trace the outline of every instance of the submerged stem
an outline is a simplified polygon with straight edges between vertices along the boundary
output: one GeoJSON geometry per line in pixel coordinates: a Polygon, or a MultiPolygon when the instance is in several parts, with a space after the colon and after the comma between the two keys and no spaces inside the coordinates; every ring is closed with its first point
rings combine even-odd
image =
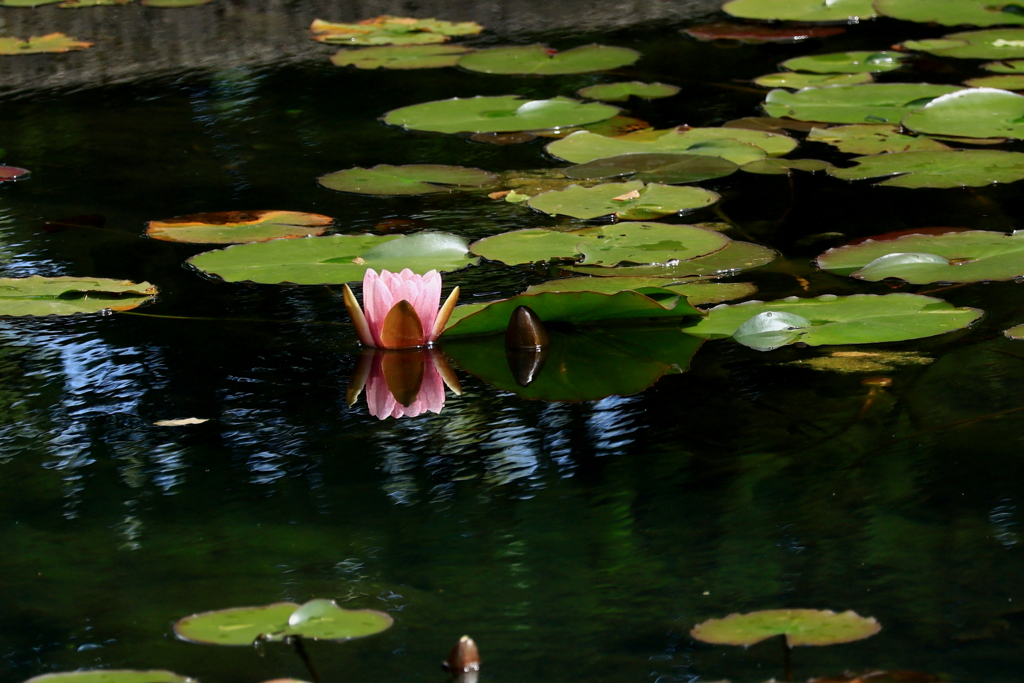
{"type": "Polygon", "coordinates": [[[782,639],[783,649],[784,681],[789,682],[792,680],[792,649],[784,635],[782,639]]]}
{"type": "Polygon", "coordinates": [[[312,679],[313,683],[323,683],[322,679],[318,671],[314,665],[305,648],[301,636],[297,635],[287,636],[286,641],[292,645],[296,653],[303,662],[309,672],[312,679]]]}

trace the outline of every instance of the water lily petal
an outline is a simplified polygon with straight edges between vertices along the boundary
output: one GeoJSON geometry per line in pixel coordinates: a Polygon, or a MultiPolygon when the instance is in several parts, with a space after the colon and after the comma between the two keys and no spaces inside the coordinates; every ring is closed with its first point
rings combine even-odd
{"type": "Polygon", "coordinates": [[[365,316],[348,284],[343,286],[343,296],[345,305],[351,318],[361,343],[367,346],[373,346],[374,339],[365,316]]]}
{"type": "Polygon", "coordinates": [[[436,341],[445,327],[458,301],[460,291],[460,287],[455,287],[444,304],[438,312],[428,338],[429,342],[436,341]]]}

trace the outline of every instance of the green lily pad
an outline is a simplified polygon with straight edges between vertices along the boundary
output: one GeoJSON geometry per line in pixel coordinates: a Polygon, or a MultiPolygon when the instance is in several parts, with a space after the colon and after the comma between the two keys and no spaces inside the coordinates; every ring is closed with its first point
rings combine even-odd
{"type": "Polygon", "coordinates": [[[90,7],[101,6],[117,6],[129,4],[135,0],[63,0],[57,7],[64,9],[70,9],[90,7]]]}
{"type": "Polygon", "coordinates": [[[627,82],[600,84],[586,87],[577,91],[578,95],[585,98],[606,101],[627,101],[631,96],[643,99],[656,99],[670,97],[678,93],[680,88],[676,86],[660,83],[648,83],[633,81],[627,82]]]}
{"type": "Polygon", "coordinates": [[[611,118],[618,113],[618,109],[610,105],[595,103],[584,104],[572,99],[561,97],[545,100],[526,100],[517,96],[490,96],[486,97],[458,98],[429,102],[393,110],[384,115],[383,119],[386,123],[414,130],[444,133],[512,132],[530,130],[543,130],[588,124],[611,118]]]}
{"type": "Polygon", "coordinates": [[[460,59],[458,66],[471,71],[493,74],[536,74],[541,75],[574,74],[609,70],[632,64],[640,58],[640,53],[627,48],[599,45],[587,45],[560,52],[553,51],[542,45],[533,45],[479,50],[460,59]]]}
{"type": "Polygon", "coordinates": [[[819,256],[816,262],[820,268],[839,275],[846,275],[868,281],[878,281],[888,278],[898,278],[913,284],[926,284],[934,282],[955,282],[1008,281],[1024,275],[1024,231],[1009,235],[997,232],[969,230],[942,234],[916,234],[902,235],[893,239],[871,239],[831,249],[819,256]]]}
{"type": "Polygon", "coordinates": [[[963,89],[957,86],[897,83],[882,83],[805,89],[793,93],[780,89],[769,92],[764,105],[765,110],[771,117],[787,117],[805,121],[816,121],[834,123],[897,123],[908,111],[920,108],[934,98],[963,89]]]}
{"type": "Polygon", "coordinates": [[[683,334],[676,325],[643,326],[630,325],[614,329],[589,329],[568,333],[549,329],[550,345],[541,352],[527,352],[510,358],[506,351],[503,336],[493,336],[482,339],[445,339],[443,351],[465,370],[501,390],[511,392],[527,399],[560,402],[594,401],[612,395],[628,395],[640,392],[657,382],[662,376],[686,371],[702,340],[683,334]]]}
{"type": "Polygon", "coordinates": [[[920,133],[979,138],[1024,138],[1024,96],[1003,90],[988,88],[976,88],[963,90],[936,98],[920,109],[907,114],[902,121],[903,126],[920,133]]]}
{"type": "Polygon", "coordinates": [[[164,670],[125,670],[97,669],[95,670],[83,670],[45,674],[29,679],[23,683],[194,683],[194,679],[164,670]]]}
{"type": "Polygon", "coordinates": [[[964,81],[964,85],[974,88],[995,88],[1005,90],[1024,90],[1024,74],[1003,74],[999,75],[974,78],[964,81]]]}
{"type": "Polygon", "coordinates": [[[532,208],[553,215],[564,215],[582,219],[590,219],[613,214],[622,220],[646,220],[711,206],[721,198],[717,193],[699,187],[683,187],[655,184],[645,184],[640,180],[620,183],[608,183],[589,188],[572,185],[563,190],[550,191],[530,198],[527,203],[532,208]]]}
{"type": "Polygon", "coordinates": [[[639,131],[615,138],[602,136],[588,131],[577,132],[547,145],[546,150],[549,154],[576,164],[582,164],[598,159],[628,154],[651,153],[671,153],[722,157],[740,165],[769,156],[782,156],[794,150],[798,142],[789,136],[737,128],[678,128],[666,130],[639,131]]]}
{"type": "Polygon", "coordinates": [[[379,45],[402,45],[439,43],[447,41],[450,36],[470,35],[480,33],[484,27],[474,22],[451,22],[432,19],[418,19],[385,15],[354,24],[332,23],[317,19],[312,22],[310,29],[313,38],[317,41],[332,44],[379,45]]]}
{"type": "Polygon", "coordinates": [[[861,124],[834,127],[823,129],[813,128],[806,139],[810,142],[819,142],[831,145],[845,153],[865,155],[872,155],[890,152],[923,151],[944,151],[952,149],[936,140],[923,136],[914,136],[902,134],[898,126],[879,124],[861,124]]]}
{"type": "Polygon", "coordinates": [[[770,158],[749,163],[740,167],[744,172],[767,175],[790,175],[793,170],[798,170],[806,172],[815,172],[826,171],[833,166],[825,161],[813,159],[782,159],[770,158]]]}
{"type": "Polygon", "coordinates": [[[965,328],[980,318],[983,312],[972,308],[957,308],[941,299],[906,293],[883,295],[860,294],[842,297],[827,295],[806,299],[794,297],[769,302],[753,301],[732,305],[721,305],[709,310],[708,317],[683,330],[702,338],[721,338],[733,336],[744,323],[763,313],[792,314],[811,322],[811,326],[794,329],[784,343],[802,342],[810,346],[894,342],[927,337],[965,328]]]}
{"type": "Polygon", "coordinates": [[[469,246],[472,252],[487,259],[515,265],[547,261],[553,259],[582,259],[581,264],[609,267],[624,262],[645,264],[670,262],[694,258],[718,251],[730,243],[729,238],[719,233],[693,226],[638,222],[629,222],[567,231],[536,229],[517,230],[482,239],[469,246]]]}
{"type": "Polygon", "coordinates": [[[16,38],[0,37],[0,55],[20,55],[46,53],[62,53],[90,48],[94,43],[74,39],[62,33],[51,33],[41,36],[32,36],[27,41],[16,38]]]}
{"type": "Polygon", "coordinates": [[[995,73],[1008,74],[1024,73],[1024,58],[1017,60],[1005,60],[990,62],[981,65],[982,69],[995,73]]]}
{"type": "Polygon", "coordinates": [[[993,59],[998,60],[1024,57],[1024,27],[962,32],[947,35],[940,39],[910,40],[901,43],[899,47],[906,50],[926,52],[938,56],[945,57],[975,59],[993,59]]]}
{"type": "Polygon", "coordinates": [[[823,74],[788,72],[780,72],[764,75],[756,78],[753,82],[759,86],[773,88],[784,88],[795,90],[812,87],[822,87],[836,85],[856,85],[875,82],[873,76],[869,73],[853,73],[823,74]]]}
{"type": "Polygon", "coordinates": [[[565,267],[568,271],[600,277],[646,277],[669,278],[704,277],[722,277],[735,274],[741,271],[766,265],[779,256],[775,251],[763,246],[748,242],[730,241],[724,248],[706,255],[682,261],[672,260],[662,264],[639,266],[621,266],[613,268],[581,265],[565,267]]]}
{"type": "Polygon", "coordinates": [[[921,23],[934,23],[950,26],[964,25],[981,26],[991,26],[1024,23],[1024,17],[1020,13],[1020,5],[1010,2],[995,0],[875,0],[875,9],[880,15],[921,23]]]}
{"type": "Polygon", "coordinates": [[[60,2],[63,0],[0,0],[0,7],[35,7],[60,2]]]}
{"type": "Polygon", "coordinates": [[[840,614],[825,610],[795,609],[778,609],[731,615],[721,619],[710,619],[694,627],[690,633],[695,639],[714,644],[740,645],[749,646],[778,635],[785,635],[788,646],[822,646],[857,641],[874,635],[881,630],[880,624],[872,617],[862,617],[851,610],[840,614]]]}
{"type": "Polygon", "coordinates": [[[424,233],[409,235],[335,235],[294,240],[278,240],[233,246],[192,256],[188,262],[198,270],[230,282],[252,282],[272,284],[338,284],[361,280],[368,268],[398,272],[405,268],[421,274],[433,269],[444,272],[457,270],[477,263],[478,259],[468,253],[468,244],[465,239],[448,233],[424,233]]]}
{"type": "Polygon", "coordinates": [[[567,177],[576,179],[589,178],[608,178],[626,176],[649,183],[677,184],[692,183],[727,176],[738,170],[738,166],[729,160],[713,156],[661,153],[635,153],[597,159],[586,163],[573,166],[563,171],[567,177]]]}
{"type": "Polygon", "coordinates": [[[415,195],[451,192],[457,190],[477,188],[495,183],[498,177],[493,174],[479,169],[453,166],[417,164],[401,166],[379,165],[368,169],[357,167],[321,176],[318,180],[319,184],[333,190],[361,194],[384,196],[415,195]]]}
{"type": "Polygon", "coordinates": [[[1024,339],[1024,325],[1018,325],[1004,331],[1004,335],[1011,339],[1020,340],[1024,339]]]}
{"type": "Polygon", "coordinates": [[[880,73],[898,69],[909,56],[904,53],[889,51],[856,51],[848,52],[814,55],[792,58],[781,63],[781,67],[788,70],[828,74],[851,73],[880,73]]]}
{"type": "Polygon", "coordinates": [[[524,293],[590,291],[609,294],[630,290],[643,292],[652,288],[662,289],[685,296],[690,305],[695,306],[722,302],[750,296],[757,292],[757,287],[751,283],[676,282],[672,279],[648,277],[575,277],[554,280],[529,287],[524,293]]]}
{"type": "Polygon", "coordinates": [[[282,238],[292,238],[322,235],[335,219],[324,215],[290,211],[226,211],[187,215],[160,221],[150,221],[145,234],[155,239],[174,242],[197,243],[217,243],[226,244],[256,242],[282,238]]]}
{"type": "Polygon", "coordinates": [[[455,66],[460,58],[473,49],[458,45],[414,45],[412,46],[397,46],[371,47],[359,49],[341,49],[330,59],[335,66],[354,66],[361,69],[374,69],[381,68],[406,70],[413,69],[438,68],[455,66]]]}
{"type": "Polygon", "coordinates": [[[827,171],[835,177],[848,180],[895,176],[877,185],[911,188],[936,188],[975,187],[998,183],[1008,183],[1024,179],[1024,153],[989,150],[951,150],[947,151],[917,151],[893,153],[855,158],[856,166],[849,168],[832,168],[827,171]]]}
{"type": "Polygon", "coordinates": [[[626,321],[650,321],[658,319],[677,319],[689,316],[703,316],[703,312],[689,305],[684,297],[671,297],[655,299],[635,291],[624,291],[612,294],[583,291],[579,292],[545,292],[538,294],[525,294],[497,301],[459,306],[455,308],[442,335],[444,340],[462,336],[482,336],[504,334],[515,309],[522,305],[528,306],[543,323],[560,323],[564,325],[583,326],[619,325],[626,321]]]}
{"type": "Polygon", "coordinates": [[[207,4],[214,0],[141,0],[142,5],[150,7],[170,9],[177,8],[192,7],[207,4]]]}
{"type": "Polygon", "coordinates": [[[195,614],[181,619],[173,625],[177,637],[190,642],[237,646],[251,646],[256,640],[279,641],[288,636],[296,636],[316,640],[328,640],[340,642],[383,632],[392,626],[394,620],[387,613],[371,610],[349,610],[341,608],[331,600],[316,599],[301,605],[285,602],[263,606],[235,608],[195,614]]]}
{"type": "Polygon", "coordinates": [[[826,21],[837,21],[845,22],[870,19],[876,16],[871,0],[733,0],[723,5],[722,10],[735,17],[753,19],[799,21],[807,22],[826,21]]]}
{"type": "Polygon", "coordinates": [[[52,277],[32,276],[25,278],[0,278],[0,316],[38,316],[94,313],[106,310],[123,311],[131,310],[153,299],[158,290],[148,282],[136,283],[127,281],[98,278],[52,277]]]}

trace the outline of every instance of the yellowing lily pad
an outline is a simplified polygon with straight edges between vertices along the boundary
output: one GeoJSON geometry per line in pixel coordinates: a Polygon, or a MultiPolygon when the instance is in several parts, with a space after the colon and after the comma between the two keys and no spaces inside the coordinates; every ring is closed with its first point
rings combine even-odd
{"type": "Polygon", "coordinates": [[[402,166],[379,165],[368,169],[358,167],[324,175],[317,180],[322,186],[338,191],[381,196],[416,195],[451,192],[458,190],[473,189],[492,184],[498,179],[494,174],[479,169],[456,166],[418,164],[402,166]]]}
{"type": "Polygon", "coordinates": [[[877,73],[891,71],[901,67],[903,61],[909,58],[907,54],[891,51],[855,51],[838,53],[822,54],[792,58],[781,63],[781,67],[788,70],[828,74],[851,73],[877,73]]]}
{"type": "Polygon", "coordinates": [[[563,190],[550,191],[530,198],[527,203],[530,207],[552,215],[564,215],[582,219],[590,219],[613,214],[622,220],[647,220],[710,206],[721,198],[717,193],[697,187],[683,187],[655,184],[644,184],[641,180],[621,183],[609,183],[587,188],[571,185],[563,190]]]}
{"type": "Polygon", "coordinates": [[[0,278],[0,316],[38,316],[94,313],[106,310],[128,311],[154,299],[157,293],[157,288],[147,282],[138,283],[100,278],[53,277],[33,276],[25,278],[0,278]]]}
{"type": "Polygon", "coordinates": [[[318,19],[311,22],[310,31],[316,41],[334,44],[378,45],[404,45],[438,43],[446,42],[450,36],[470,35],[480,33],[484,28],[475,22],[451,22],[432,19],[418,19],[385,15],[354,24],[332,23],[318,19]]]}
{"type": "Polygon", "coordinates": [[[546,75],[583,73],[609,70],[632,64],[640,58],[640,53],[627,48],[599,45],[587,45],[560,52],[548,48],[542,45],[484,49],[461,58],[457,65],[467,70],[491,74],[531,74],[546,75]]]}
{"type": "Polygon", "coordinates": [[[806,139],[810,142],[819,142],[831,145],[845,153],[865,155],[871,155],[889,152],[924,151],[944,151],[952,149],[938,141],[925,136],[914,136],[902,134],[898,126],[879,124],[860,124],[834,127],[825,129],[813,128],[806,139]]]}
{"type": "Polygon", "coordinates": [[[292,240],[278,240],[233,246],[196,255],[187,261],[198,270],[230,282],[254,282],[272,284],[338,284],[361,280],[368,268],[398,272],[407,267],[420,275],[434,269],[443,272],[457,270],[477,263],[478,259],[468,254],[468,241],[452,234],[422,232],[409,235],[335,235],[292,240]]]}
{"type": "Polygon", "coordinates": [[[91,47],[93,43],[74,39],[62,33],[51,33],[41,36],[32,36],[27,41],[16,38],[10,38],[0,37],[0,55],[18,55],[48,53],[61,53],[85,49],[91,47]]]}
{"type": "Polygon", "coordinates": [[[462,56],[473,50],[459,45],[413,45],[407,46],[370,47],[359,49],[341,49],[330,59],[335,66],[354,66],[360,69],[375,69],[380,68],[404,70],[447,67],[454,66],[462,56]]]}
{"type": "Polygon", "coordinates": [[[654,99],[670,97],[678,93],[680,88],[676,86],[660,83],[648,83],[634,81],[616,83],[600,84],[586,87],[576,91],[578,95],[585,98],[606,101],[625,101],[632,97],[637,97],[643,99],[654,99]]]}
{"type": "Polygon", "coordinates": [[[787,117],[805,121],[813,121],[835,123],[898,123],[906,113],[923,106],[934,98],[962,89],[956,86],[904,83],[877,83],[873,84],[810,88],[791,93],[781,89],[771,91],[766,98],[764,109],[771,117],[787,117]]]}
{"type": "Polygon", "coordinates": [[[998,89],[988,88],[971,88],[952,93],[936,98],[918,110],[908,113],[902,121],[904,127],[921,133],[952,136],[980,138],[1024,138],[1024,96],[998,89]]]}
{"type": "Polygon", "coordinates": [[[526,100],[517,96],[487,96],[489,97],[456,98],[413,105],[388,112],[383,118],[386,123],[414,130],[444,133],[510,132],[540,130],[577,126],[609,119],[619,113],[616,107],[599,103],[581,103],[570,98],[558,97],[547,100],[526,100]]]}
{"type": "Polygon", "coordinates": [[[852,160],[858,165],[850,168],[833,167],[828,170],[829,174],[841,179],[850,180],[883,177],[890,177],[877,185],[911,188],[936,188],[975,187],[998,183],[1008,183],[1024,179],[1024,153],[993,150],[952,150],[948,151],[913,151],[858,157],[852,160]]]}
{"type": "Polygon", "coordinates": [[[810,22],[824,21],[831,22],[849,22],[870,19],[876,16],[871,0],[733,0],[723,5],[722,10],[733,16],[750,19],[779,20],[810,22]]]}
{"type": "Polygon", "coordinates": [[[731,615],[721,619],[711,619],[695,626],[690,633],[695,639],[714,644],[740,645],[749,646],[771,637],[784,635],[789,646],[811,645],[818,646],[852,642],[872,636],[880,631],[881,627],[873,617],[862,617],[851,610],[839,614],[826,610],[794,609],[778,609],[731,615]]]}
{"type": "Polygon", "coordinates": [[[301,605],[285,602],[265,606],[235,608],[195,614],[181,619],[173,625],[175,633],[182,640],[199,643],[236,646],[250,646],[258,640],[277,641],[295,635],[314,640],[328,640],[341,642],[382,632],[393,626],[393,619],[389,614],[374,610],[348,610],[340,607],[331,600],[317,599],[301,605]]]}
{"type": "Polygon", "coordinates": [[[281,238],[293,238],[320,235],[333,223],[333,218],[323,215],[289,211],[229,211],[188,215],[149,223],[146,234],[152,238],[165,241],[195,243],[216,243],[227,244],[257,242],[281,238]]]}
{"type": "Polygon", "coordinates": [[[921,23],[934,23],[949,26],[967,25],[978,26],[992,26],[1014,24],[1024,24],[1024,18],[1019,11],[1020,5],[1006,0],[930,0],[875,0],[875,8],[880,15],[921,23]]]}
{"type": "Polygon", "coordinates": [[[1024,28],[1005,28],[963,32],[950,34],[938,39],[910,40],[901,43],[899,47],[906,50],[926,52],[941,57],[976,59],[993,59],[998,60],[1024,57],[1024,28]]]}

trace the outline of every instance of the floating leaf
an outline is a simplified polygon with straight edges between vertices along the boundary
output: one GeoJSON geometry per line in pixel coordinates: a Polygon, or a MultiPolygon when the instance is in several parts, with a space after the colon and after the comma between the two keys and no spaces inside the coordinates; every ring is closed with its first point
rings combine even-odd
{"type": "Polygon", "coordinates": [[[26,169],[16,167],[0,165],[0,183],[5,182],[11,182],[28,179],[30,172],[26,169]]]}
{"type": "Polygon", "coordinates": [[[914,136],[902,134],[898,126],[879,124],[861,124],[833,127],[825,129],[813,128],[806,139],[810,142],[819,142],[831,145],[845,153],[865,155],[872,155],[890,152],[923,151],[944,151],[952,149],[940,142],[924,136],[914,136]]]}
{"type": "Polygon", "coordinates": [[[558,323],[576,326],[618,325],[625,321],[648,321],[658,319],[676,319],[688,316],[702,316],[703,312],[689,305],[684,297],[674,297],[655,299],[634,291],[624,291],[613,294],[585,292],[545,292],[538,294],[525,294],[497,301],[460,306],[455,308],[441,339],[446,340],[461,336],[482,336],[505,333],[514,311],[521,305],[529,307],[543,323],[558,323]]]}
{"type": "Polygon", "coordinates": [[[792,312],[765,311],[750,318],[737,329],[733,336],[734,340],[741,344],[760,351],[770,351],[798,340],[801,331],[812,327],[812,322],[792,312]]]}
{"type": "Polygon", "coordinates": [[[735,163],[719,157],[695,155],[662,153],[634,153],[599,159],[565,169],[565,175],[569,178],[608,178],[626,176],[649,183],[678,184],[690,183],[727,176],[734,172],[739,168],[735,163]]]}
{"type": "Polygon", "coordinates": [[[764,75],[754,79],[754,83],[762,87],[779,88],[785,88],[795,90],[811,87],[822,87],[834,85],[854,85],[871,83],[875,80],[870,73],[815,74],[810,73],[782,72],[764,75]]]}
{"type": "Polygon", "coordinates": [[[354,66],[361,69],[375,69],[380,68],[410,70],[414,69],[437,68],[455,66],[460,58],[473,49],[457,45],[413,45],[415,46],[373,47],[358,49],[341,49],[330,59],[335,66],[354,66]]]}
{"type": "Polygon", "coordinates": [[[741,167],[744,172],[768,175],[789,175],[794,169],[806,172],[814,172],[825,171],[833,167],[826,161],[811,159],[780,159],[770,158],[748,163],[741,167]]]}
{"type": "Polygon", "coordinates": [[[872,636],[881,630],[879,623],[872,617],[862,617],[850,610],[839,614],[826,610],[794,609],[754,611],[746,614],[733,614],[721,619],[710,619],[694,627],[690,633],[695,639],[714,644],[740,645],[749,646],[778,635],[785,635],[787,643],[790,647],[803,645],[818,646],[852,642],[872,636]]]}
{"type": "Polygon", "coordinates": [[[573,272],[595,276],[678,278],[693,277],[721,277],[768,264],[778,256],[777,252],[763,246],[746,242],[730,241],[724,248],[706,255],[680,261],[674,259],[662,264],[642,266],[621,266],[614,268],[594,266],[570,266],[565,269],[573,272]]]}
{"type": "Polygon", "coordinates": [[[993,76],[981,77],[965,80],[964,84],[973,88],[995,88],[1005,90],[1024,90],[1024,74],[1003,74],[993,76]]]}
{"type": "Polygon", "coordinates": [[[492,184],[498,179],[494,174],[479,169],[456,166],[418,164],[401,166],[379,165],[368,169],[357,167],[321,176],[318,181],[322,186],[335,190],[360,194],[388,196],[444,193],[464,189],[473,189],[492,184]]]}
{"type": "Polygon", "coordinates": [[[47,53],[62,53],[85,49],[92,46],[92,42],[80,41],[69,37],[62,33],[52,33],[41,36],[32,36],[26,41],[15,38],[8,38],[0,37],[0,55],[17,55],[47,53]]]}
{"type": "Polygon", "coordinates": [[[63,0],[0,0],[0,7],[33,7],[57,3],[63,0]]]}
{"type": "Polygon", "coordinates": [[[503,336],[494,336],[483,339],[444,339],[444,351],[464,369],[501,390],[511,392],[528,399],[561,402],[594,401],[608,396],[635,394],[651,386],[664,375],[685,372],[702,341],[681,333],[676,325],[643,326],[634,324],[612,329],[588,329],[570,333],[549,331],[549,346],[538,352],[529,351],[515,355],[507,353],[503,336]]]}
{"type": "Polygon", "coordinates": [[[681,127],[677,129],[641,131],[613,138],[582,131],[548,144],[546,149],[549,154],[576,164],[580,164],[599,159],[627,154],[672,153],[721,157],[741,165],[767,156],[782,156],[796,148],[797,142],[788,136],[738,128],[689,128],[681,127]]]}
{"type": "Polygon", "coordinates": [[[794,314],[812,322],[812,326],[796,330],[789,343],[801,342],[811,346],[892,342],[928,337],[967,327],[981,317],[982,311],[971,308],[957,308],[941,299],[913,294],[899,293],[886,295],[861,294],[842,297],[827,295],[809,299],[794,297],[769,302],[753,301],[732,305],[721,305],[709,310],[708,317],[683,330],[703,338],[730,337],[751,318],[766,312],[794,314]]]}
{"type": "Polygon", "coordinates": [[[853,158],[858,165],[851,168],[830,168],[829,174],[842,179],[849,180],[895,176],[877,185],[911,188],[936,188],[975,187],[998,183],[1008,183],[1024,179],[1024,153],[989,150],[952,150],[948,151],[911,151],[853,158]]]}
{"type": "Polygon", "coordinates": [[[58,6],[59,8],[70,9],[100,6],[119,6],[129,4],[134,0],[63,0],[58,6]]]}
{"type": "Polygon", "coordinates": [[[614,106],[597,103],[581,103],[572,99],[561,97],[545,100],[526,100],[517,96],[490,96],[488,97],[456,98],[431,102],[405,107],[388,112],[383,118],[386,123],[415,130],[445,133],[474,132],[509,132],[550,129],[587,124],[611,118],[619,112],[614,106]]]}
{"type": "Polygon", "coordinates": [[[214,0],[141,0],[141,4],[145,6],[159,8],[167,8],[165,9],[175,8],[192,7],[207,4],[214,0]]]}
{"type": "Polygon", "coordinates": [[[746,117],[726,122],[721,126],[727,128],[739,128],[764,132],[784,134],[787,130],[807,132],[813,128],[816,124],[809,122],[797,121],[792,119],[767,117],[746,117]]]}
{"type": "Polygon", "coordinates": [[[393,623],[392,617],[386,613],[373,610],[349,610],[341,608],[332,601],[319,599],[301,605],[285,602],[263,606],[235,608],[195,614],[181,619],[173,625],[177,637],[190,642],[237,646],[250,646],[257,640],[279,641],[290,635],[316,640],[344,641],[376,634],[387,630],[393,623]]]}
{"type": "Polygon", "coordinates": [[[82,670],[45,674],[28,679],[25,683],[194,683],[194,679],[164,670],[131,670],[97,669],[95,670],[82,670]]]}
{"type": "Polygon", "coordinates": [[[616,83],[600,84],[586,87],[577,91],[578,96],[604,101],[627,101],[631,96],[643,99],[654,99],[670,97],[678,93],[680,88],[676,86],[660,83],[648,83],[634,81],[616,83]]]}
{"type": "MultiPolygon", "coordinates": [[[[852,351],[836,351],[826,355],[792,361],[783,364],[808,367],[814,370],[843,373],[889,372],[899,367],[917,365],[927,365],[934,362],[934,358],[923,355],[919,352],[907,351],[878,351],[874,352],[852,351]]],[[[813,683],[820,683],[821,679],[816,679],[813,683]]]]}
{"type": "Polygon", "coordinates": [[[722,10],[735,17],[751,19],[781,20],[813,22],[818,21],[840,21],[844,22],[870,19],[876,16],[871,0],[733,0],[723,5],[722,10]]]}
{"type": "Polygon", "coordinates": [[[675,282],[671,279],[647,277],[577,277],[557,279],[527,288],[524,294],[534,294],[548,292],[590,291],[609,294],[630,290],[643,292],[651,288],[663,289],[685,296],[689,304],[695,306],[722,302],[746,297],[755,294],[758,288],[750,283],[733,283],[675,282]]]}
{"type": "Polygon", "coordinates": [[[552,191],[533,196],[527,203],[533,208],[551,215],[564,215],[582,219],[590,219],[613,214],[622,220],[643,220],[657,218],[709,206],[721,199],[717,193],[697,187],[680,187],[656,184],[644,184],[642,180],[622,183],[610,183],[588,188],[572,185],[563,190],[552,191]]]}
{"type": "Polygon", "coordinates": [[[627,48],[598,45],[586,45],[562,52],[553,51],[542,45],[533,45],[479,50],[460,59],[458,66],[473,71],[491,74],[536,74],[540,75],[573,74],[609,70],[632,64],[640,58],[640,53],[627,48]]]}
{"type": "Polygon", "coordinates": [[[904,127],[922,133],[979,138],[1024,138],[1024,96],[993,88],[975,88],[962,90],[936,98],[920,109],[907,114],[902,121],[904,127]]]}
{"type": "Polygon", "coordinates": [[[148,282],[136,283],[128,281],[97,278],[53,277],[32,276],[25,278],[0,278],[0,316],[31,316],[64,315],[99,312],[104,310],[125,311],[133,309],[153,299],[158,290],[148,282]]]}
{"type": "Polygon", "coordinates": [[[1011,74],[1024,73],[1024,59],[1019,60],[1004,60],[986,63],[981,65],[982,69],[996,73],[1007,74],[1011,74]]]}
{"type": "Polygon", "coordinates": [[[1024,232],[1009,234],[988,231],[968,230],[941,234],[908,234],[891,239],[869,239],[828,250],[816,260],[818,267],[833,273],[870,281],[879,281],[886,278],[898,278],[913,284],[925,284],[935,282],[955,282],[1008,281],[1024,275],[1024,232]]]}
{"type": "Polygon", "coordinates": [[[700,41],[732,40],[747,44],[782,43],[792,43],[814,38],[824,38],[844,33],[846,29],[839,27],[781,27],[750,24],[741,24],[725,22],[718,22],[686,28],[683,32],[700,41]]]}
{"type": "Polygon", "coordinates": [[[317,214],[288,211],[226,211],[187,215],[160,221],[150,221],[146,233],[150,237],[164,241],[194,243],[219,243],[224,244],[258,242],[281,238],[295,238],[322,234],[334,222],[331,217],[317,214]]]}
{"type": "Polygon", "coordinates": [[[821,54],[792,58],[781,63],[781,67],[788,70],[830,74],[849,73],[877,73],[890,71],[900,68],[909,56],[904,53],[889,51],[857,51],[839,53],[821,54]]]}
{"type": "Polygon", "coordinates": [[[229,282],[253,282],[273,284],[338,284],[361,280],[367,268],[397,272],[405,268],[421,274],[433,269],[444,272],[456,270],[477,263],[478,259],[469,255],[467,240],[451,234],[422,232],[409,235],[335,235],[294,240],[279,240],[234,246],[197,255],[188,260],[190,264],[201,271],[229,282]]]}
{"type": "Polygon", "coordinates": [[[1011,339],[1020,340],[1024,339],[1024,325],[1018,325],[1004,331],[1005,336],[1011,339]]]}
{"type": "Polygon", "coordinates": [[[475,22],[454,22],[383,15],[378,17],[362,21],[356,24],[332,23],[318,19],[313,21],[310,28],[314,40],[332,44],[383,45],[392,44],[396,45],[438,43],[447,41],[449,36],[470,35],[480,33],[484,28],[475,22]]]}
{"type": "Polygon", "coordinates": [[[1020,6],[1010,2],[994,0],[875,0],[875,9],[880,15],[921,23],[934,23],[950,26],[964,25],[989,26],[1024,23],[1024,18],[1019,11],[1020,6]]]}
{"type": "Polygon", "coordinates": [[[512,231],[479,240],[470,246],[472,252],[485,258],[513,265],[547,261],[553,259],[583,259],[581,263],[609,267],[622,262],[639,263],[663,263],[694,258],[718,251],[730,243],[729,238],[719,233],[693,226],[638,222],[631,222],[567,231],[546,230],[542,228],[512,231]]]}
{"type": "Polygon", "coordinates": [[[976,59],[994,59],[998,60],[1024,57],[1024,27],[963,32],[950,34],[939,39],[909,40],[902,43],[897,47],[907,50],[926,52],[941,57],[976,59]]]}
{"type": "Polygon", "coordinates": [[[932,99],[962,89],[956,86],[898,83],[882,83],[805,89],[792,93],[781,89],[768,92],[764,106],[765,111],[772,117],[788,117],[806,121],[815,121],[835,123],[897,123],[908,111],[922,107],[932,99]]]}

